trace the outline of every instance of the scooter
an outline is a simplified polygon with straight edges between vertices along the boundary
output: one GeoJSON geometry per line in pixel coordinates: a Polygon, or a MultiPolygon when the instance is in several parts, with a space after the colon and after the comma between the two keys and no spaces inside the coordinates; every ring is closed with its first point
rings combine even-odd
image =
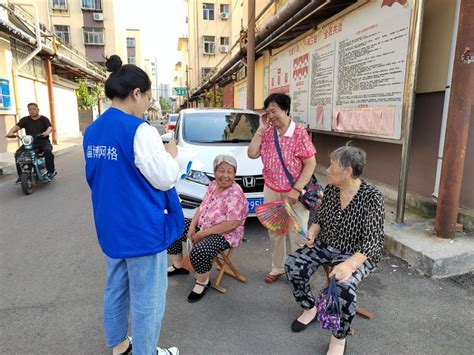
{"type": "Polygon", "coordinates": [[[36,183],[48,183],[52,181],[48,177],[48,173],[46,166],[44,154],[33,148],[33,144],[36,138],[43,136],[40,134],[35,136],[27,135],[21,137],[17,135],[10,135],[9,138],[16,138],[20,139],[23,145],[24,149],[16,158],[16,162],[19,164],[21,171],[20,177],[22,190],[25,195],[29,195],[33,193],[33,188],[36,183]]]}

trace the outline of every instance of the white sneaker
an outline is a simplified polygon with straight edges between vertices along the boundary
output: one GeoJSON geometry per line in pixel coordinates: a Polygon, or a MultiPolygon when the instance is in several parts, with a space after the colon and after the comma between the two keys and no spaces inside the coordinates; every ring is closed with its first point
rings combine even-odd
{"type": "Polygon", "coordinates": [[[164,349],[157,347],[157,355],[179,355],[179,350],[177,347],[173,347],[166,349],[164,349]]]}

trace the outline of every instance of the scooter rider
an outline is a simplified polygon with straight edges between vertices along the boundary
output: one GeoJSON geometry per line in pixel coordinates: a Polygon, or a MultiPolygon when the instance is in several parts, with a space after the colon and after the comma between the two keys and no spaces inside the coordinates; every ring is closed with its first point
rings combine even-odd
{"type": "MultiPolygon", "coordinates": [[[[43,135],[38,137],[34,140],[33,147],[35,149],[39,149],[44,153],[46,166],[48,173],[48,179],[53,180],[55,174],[54,155],[52,151],[53,148],[49,139],[49,136],[52,131],[51,121],[46,117],[39,114],[39,109],[37,103],[30,103],[27,105],[29,116],[24,117],[8,132],[7,137],[12,136],[20,130],[24,128],[27,135],[30,135],[34,137],[38,135],[43,135]]],[[[21,170],[18,162],[16,165],[18,176],[16,183],[20,183],[21,179],[20,180],[21,170]]],[[[15,161],[24,149],[22,145],[15,153],[15,161]]]]}

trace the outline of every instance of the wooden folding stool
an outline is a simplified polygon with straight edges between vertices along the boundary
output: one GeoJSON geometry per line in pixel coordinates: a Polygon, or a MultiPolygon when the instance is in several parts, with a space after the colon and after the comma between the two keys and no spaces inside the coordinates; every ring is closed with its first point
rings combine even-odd
{"type": "Polygon", "coordinates": [[[215,263],[219,272],[213,282],[211,283],[213,288],[222,293],[226,293],[226,289],[221,286],[221,282],[224,274],[226,274],[241,282],[246,283],[246,277],[239,273],[233,264],[231,260],[232,254],[234,249],[232,248],[227,249],[227,250],[220,252],[214,260],[215,263]]]}

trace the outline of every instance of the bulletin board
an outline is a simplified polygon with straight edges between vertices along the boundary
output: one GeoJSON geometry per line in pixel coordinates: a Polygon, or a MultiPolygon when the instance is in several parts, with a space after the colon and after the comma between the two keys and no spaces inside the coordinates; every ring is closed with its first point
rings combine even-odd
{"type": "Polygon", "coordinates": [[[9,80],[4,79],[0,79],[0,110],[10,110],[11,108],[11,98],[10,91],[9,80]]]}
{"type": "Polygon", "coordinates": [[[271,57],[269,84],[270,93],[281,92],[289,94],[292,99],[291,115],[293,119],[311,130],[353,136],[374,137],[390,141],[400,141],[402,137],[402,122],[406,84],[406,73],[409,67],[410,25],[413,14],[413,0],[374,0],[333,21],[271,57]]]}

